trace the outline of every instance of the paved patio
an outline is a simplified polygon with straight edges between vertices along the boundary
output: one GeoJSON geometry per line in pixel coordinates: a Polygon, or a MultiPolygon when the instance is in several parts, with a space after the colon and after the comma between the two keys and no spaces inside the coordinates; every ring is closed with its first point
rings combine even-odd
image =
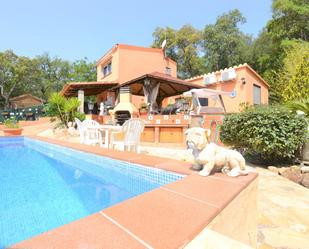
{"type": "Polygon", "coordinates": [[[258,211],[258,238],[259,248],[263,249],[274,248],[302,249],[309,248],[309,189],[308,189],[274,173],[262,168],[256,167],[258,174],[259,172],[258,211]]]}

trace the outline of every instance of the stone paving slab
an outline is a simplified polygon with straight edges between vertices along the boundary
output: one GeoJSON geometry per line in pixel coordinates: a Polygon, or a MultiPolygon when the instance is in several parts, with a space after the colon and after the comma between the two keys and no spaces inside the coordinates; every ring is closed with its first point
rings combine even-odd
{"type": "Polygon", "coordinates": [[[255,168],[259,174],[258,205],[258,240],[259,248],[263,249],[270,248],[306,249],[309,249],[309,190],[304,187],[273,173],[267,169],[259,168],[255,168]]]}

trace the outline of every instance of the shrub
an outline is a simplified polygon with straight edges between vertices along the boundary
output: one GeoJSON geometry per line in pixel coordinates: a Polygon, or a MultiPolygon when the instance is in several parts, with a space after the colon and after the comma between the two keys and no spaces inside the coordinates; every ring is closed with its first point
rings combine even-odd
{"type": "Polygon", "coordinates": [[[86,116],[82,113],[78,112],[78,108],[80,104],[79,100],[76,98],[70,98],[68,99],[63,96],[59,93],[52,93],[48,100],[48,104],[45,107],[45,109],[47,116],[51,117],[51,122],[58,121],[60,122],[56,125],[59,126],[63,126],[67,128],[69,127],[69,122],[74,122],[74,118],[79,118],[77,119],[84,120],[86,116]]]}
{"type": "Polygon", "coordinates": [[[18,120],[15,119],[17,118],[9,118],[11,119],[6,119],[4,122],[4,126],[7,128],[12,129],[19,128],[18,120]]]}
{"type": "Polygon", "coordinates": [[[252,155],[259,155],[264,162],[273,163],[293,159],[299,147],[306,141],[307,129],[308,124],[303,115],[298,115],[282,107],[258,107],[256,108],[250,108],[243,112],[232,114],[226,116],[221,127],[221,132],[220,137],[222,142],[233,147],[238,148],[245,149],[246,152],[252,155]]]}

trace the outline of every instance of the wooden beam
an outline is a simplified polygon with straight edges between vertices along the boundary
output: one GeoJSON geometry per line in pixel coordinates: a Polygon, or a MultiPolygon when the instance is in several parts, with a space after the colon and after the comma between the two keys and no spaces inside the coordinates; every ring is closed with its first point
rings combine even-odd
{"type": "MultiPolygon", "coordinates": [[[[159,87],[159,92],[160,90],[164,93],[165,97],[168,95],[163,89],[159,87]]],[[[160,84],[161,84],[161,83],[160,82],[160,84]]]]}
{"type": "Polygon", "coordinates": [[[141,88],[137,93],[137,95],[139,95],[143,93],[143,85],[141,88]]]}
{"type": "Polygon", "coordinates": [[[182,91],[179,91],[169,83],[168,86],[172,89],[178,94],[182,93],[180,92],[182,91]]]}
{"type": "Polygon", "coordinates": [[[226,114],[226,109],[224,104],[223,99],[221,94],[219,94],[219,98],[222,106],[223,106],[224,111],[226,114]]]}

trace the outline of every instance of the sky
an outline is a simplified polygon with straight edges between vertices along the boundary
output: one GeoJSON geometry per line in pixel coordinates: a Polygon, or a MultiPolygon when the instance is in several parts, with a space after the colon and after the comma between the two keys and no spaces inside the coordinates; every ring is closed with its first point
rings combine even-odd
{"type": "Polygon", "coordinates": [[[197,28],[201,29],[208,24],[213,24],[216,20],[217,16],[236,8],[246,17],[247,22],[241,26],[241,30],[256,37],[271,17],[271,0],[192,0],[188,1],[180,0],[108,0],[31,0],[0,0],[0,52],[11,48],[16,54],[31,57],[47,52],[53,57],[57,56],[70,61],[86,57],[91,61],[98,59],[115,44],[120,43],[149,47],[152,43],[152,34],[156,27],[164,27],[169,26],[177,29],[186,24],[190,24],[197,28]]]}

